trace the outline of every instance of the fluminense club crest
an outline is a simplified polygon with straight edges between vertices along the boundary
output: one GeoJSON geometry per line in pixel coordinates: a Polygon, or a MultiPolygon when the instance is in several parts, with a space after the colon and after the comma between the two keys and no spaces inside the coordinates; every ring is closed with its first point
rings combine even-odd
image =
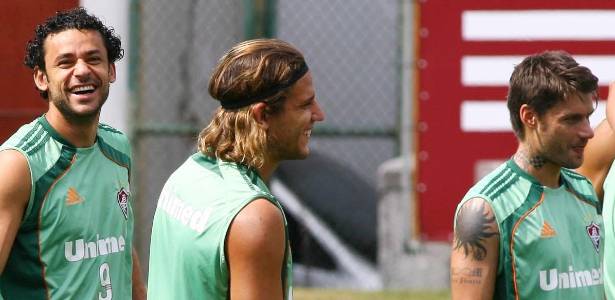
{"type": "Polygon", "coordinates": [[[117,195],[117,202],[126,220],[128,217],[128,206],[129,192],[127,191],[122,187],[118,192],[117,195]]]}
{"type": "Polygon", "coordinates": [[[586,227],[586,231],[596,251],[599,252],[600,244],[600,228],[596,223],[592,222],[587,226],[586,227]]]}

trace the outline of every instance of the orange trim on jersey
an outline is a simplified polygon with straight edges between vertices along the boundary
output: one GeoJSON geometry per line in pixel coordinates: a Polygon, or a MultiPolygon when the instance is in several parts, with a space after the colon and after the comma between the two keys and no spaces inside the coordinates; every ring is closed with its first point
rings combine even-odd
{"type": "Polygon", "coordinates": [[[42,214],[41,212],[44,206],[44,204],[48,196],[49,192],[55,185],[70,169],[74,163],[76,159],[76,152],[72,158],[68,167],[55,179],[46,192],[42,200],[38,213],[38,217],[39,217],[37,230],[38,234],[38,242],[39,240],[38,247],[39,261],[42,267],[43,285],[45,289],[46,293],[47,299],[51,299],[49,293],[49,289],[46,282],[45,277],[46,279],[45,265],[43,264],[41,246],[41,236],[40,238],[41,229],[40,231],[42,220],[42,214]]]}
{"type": "Polygon", "coordinates": [[[111,161],[119,166],[124,168],[127,170],[128,174],[128,181],[130,184],[130,170],[129,166],[121,163],[117,161],[105,153],[105,151],[100,151],[103,155],[104,156],[111,161]]]}
{"type": "Polygon", "coordinates": [[[515,232],[521,222],[543,202],[545,194],[543,192],[538,202],[520,218],[515,224],[511,232],[510,245],[510,251],[511,255],[512,267],[513,284],[515,295],[515,299],[519,300],[519,295],[517,286],[516,275],[515,261],[514,250],[514,240],[515,232]]]}

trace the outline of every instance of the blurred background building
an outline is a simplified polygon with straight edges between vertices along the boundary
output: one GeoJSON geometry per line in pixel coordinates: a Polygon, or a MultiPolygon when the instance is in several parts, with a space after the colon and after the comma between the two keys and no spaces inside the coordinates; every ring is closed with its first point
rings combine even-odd
{"type": "MultiPolygon", "coordinates": [[[[120,33],[127,55],[118,65],[118,79],[103,110],[102,121],[128,133],[134,147],[133,191],[137,215],[136,241],[146,275],[151,222],[160,190],[169,175],[195,150],[196,135],[207,124],[218,104],[207,93],[208,78],[219,57],[236,42],[257,37],[277,37],[296,45],[304,53],[314,77],[317,96],[328,118],[313,131],[311,144],[312,154],[307,160],[283,163],[270,184],[273,192],[285,206],[291,230],[296,282],[304,286],[345,287],[369,289],[392,288],[446,288],[448,284],[448,263],[454,208],[470,184],[513,153],[517,144],[510,128],[505,104],[507,80],[513,68],[526,55],[550,49],[565,49],[594,71],[600,79],[602,98],[606,97],[606,83],[615,79],[615,2],[604,0],[585,2],[569,0],[552,1],[434,0],[146,0],[68,1],[5,0],[0,2],[1,62],[0,84],[6,95],[0,102],[0,138],[3,142],[15,129],[44,112],[47,104],[38,97],[28,69],[22,65],[24,48],[36,24],[56,10],[83,5],[120,33]]],[[[605,115],[602,103],[592,118],[594,125],[605,115]]]]}

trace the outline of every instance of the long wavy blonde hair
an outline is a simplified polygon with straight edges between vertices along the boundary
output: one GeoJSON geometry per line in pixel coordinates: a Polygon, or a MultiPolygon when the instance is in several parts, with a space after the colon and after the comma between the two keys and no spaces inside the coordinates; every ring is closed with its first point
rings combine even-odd
{"type": "Polygon", "coordinates": [[[256,39],[240,43],[233,47],[221,58],[216,66],[209,82],[209,93],[215,99],[226,103],[240,101],[260,95],[270,95],[247,106],[235,109],[218,108],[208,126],[201,131],[198,138],[198,149],[206,155],[228,161],[242,163],[255,168],[261,167],[265,161],[265,156],[268,150],[268,135],[266,130],[257,124],[252,113],[252,107],[259,102],[265,102],[267,106],[264,113],[271,115],[281,112],[290,87],[275,91],[277,87],[290,80],[306,62],[303,55],[294,47],[288,43],[277,39],[256,39]]]}

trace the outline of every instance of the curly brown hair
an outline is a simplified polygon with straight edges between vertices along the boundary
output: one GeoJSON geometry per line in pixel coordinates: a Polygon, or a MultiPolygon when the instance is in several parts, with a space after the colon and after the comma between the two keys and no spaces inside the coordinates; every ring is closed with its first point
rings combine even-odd
{"type": "MultiPolygon", "coordinates": [[[[37,67],[41,70],[45,71],[44,48],[44,44],[45,40],[49,35],[70,29],[87,30],[94,30],[100,33],[107,51],[108,61],[113,63],[119,60],[123,57],[124,51],[121,46],[120,38],[116,35],[113,28],[105,26],[100,19],[88,13],[85,8],[79,7],[72,9],[58,12],[36,27],[33,39],[27,41],[24,63],[27,67],[33,69],[37,67]]],[[[48,99],[48,91],[38,91],[44,99],[48,99]]]]}

